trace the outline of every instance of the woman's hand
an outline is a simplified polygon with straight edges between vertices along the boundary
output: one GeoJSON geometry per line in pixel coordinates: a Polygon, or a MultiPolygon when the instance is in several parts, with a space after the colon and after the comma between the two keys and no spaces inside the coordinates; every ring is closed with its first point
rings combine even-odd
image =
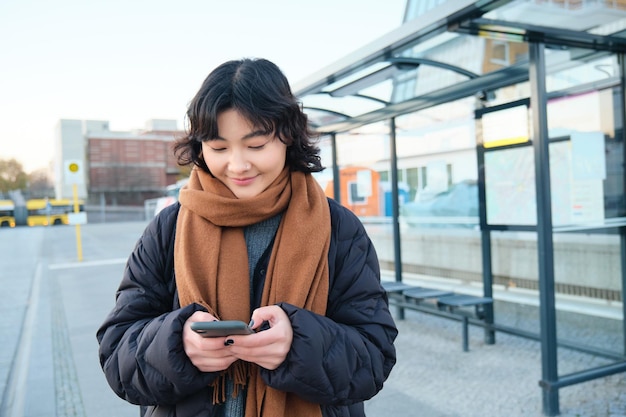
{"type": "Polygon", "coordinates": [[[291,347],[293,336],[293,331],[290,320],[285,312],[277,305],[258,308],[252,313],[253,329],[259,329],[264,322],[268,322],[270,328],[251,335],[233,336],[228,337],[232,342],[221,341],[228,344],[227,350],[238,359],[254,363],[268,370],[273,370],[277,368],[284,362],[291,347]]]}
{"type": "Polygon", "coordinates": [[[211,337],[205,338],[195,332],[191,329],[191,323],[201,321],[216,321],[215,317],[209,313],[197,311],[184,323],[182,338],[184,350],[191,361],[200,371],[207,372],[215,372],[225,370],[234,362],[238,359],[225,345],[225,338],[221,337],[211,337]]]}

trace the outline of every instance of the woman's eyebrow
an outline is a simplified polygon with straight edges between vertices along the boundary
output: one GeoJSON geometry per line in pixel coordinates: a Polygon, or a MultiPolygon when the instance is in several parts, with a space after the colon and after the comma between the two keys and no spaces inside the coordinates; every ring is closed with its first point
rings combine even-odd
{"type": "Polygon", "coordinates": [[[259,130],[253,131],[249,133],[242,137],[242,140],[249,139],[254,137],[267,135],[267,133],[269,133],[264,130],[260,129],[259,130]]]}
{"type": "MultiPolygon", "coordinates": [[[[245,135],[240,139],[242,140],[251,139],[260,136],[264,136],[268,134],[268,132],[264,130],[260,129],[259,130],[253,131],[245,135]]],[[[216,136],[215,140],[226,140],[226,139],[218,135],[219,136],[216,136]]]]}

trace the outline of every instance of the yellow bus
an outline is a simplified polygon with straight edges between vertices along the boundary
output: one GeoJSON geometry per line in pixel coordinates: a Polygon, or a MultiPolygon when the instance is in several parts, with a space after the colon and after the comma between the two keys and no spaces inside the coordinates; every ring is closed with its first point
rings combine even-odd
{"type": "MultiPolygon", "coordinates": [[[[65,225],[69,224],[69,218],[68,214],[74,212],[74,204],[72,200],[68,199],[31,199],[26,202],[27,213],[27,225],[32,226],[43,225],[41,226],[58,225],[65,225]]],[[[84,211],[84,205],[83,201],[79,200],[79,211],[84,211]]]]}
{"type": "Polygon", "coordinates": [[[0,200],[0,227],[15,227],[15,221],[14,212],[15,208],[14,204],[12,200],[0,200]]]}

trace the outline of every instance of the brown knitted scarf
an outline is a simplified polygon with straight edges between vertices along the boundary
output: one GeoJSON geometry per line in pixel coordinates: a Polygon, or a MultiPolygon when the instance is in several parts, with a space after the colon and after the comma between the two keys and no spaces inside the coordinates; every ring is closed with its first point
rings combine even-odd
{"type": "MultiPolygon", "coordinates": [[[[285,169],[267,189],[257,196],[245,199],[237,199],[224,184],[210,175],[197,168],[192,171],[188,185],[180,191],[181,208],[178,216],[175,243],[175,276],[181,307],[195,302],[204,306],[220,320],[240,320],[248,323],[251,317],[248,260],[243,228],[284,212],[278,229],[268,267],[262,299],[262,306],[285,302],[322,314],[326,312],[329,282],[328,261],[328,250],[330,242],[330,216],[327,200],[321,188],[311,175],[285,169]]],[[[320,405],[308,402],[290,393],[279,391],[265,385],[256,365],[237,360],[214,384],[215,402],[224,402],[223,381],[226,372],[235,380],[235,397],[239,389],[247,383],[246,417],[273,417],[280,416],[321,417],[320,405]]]]}

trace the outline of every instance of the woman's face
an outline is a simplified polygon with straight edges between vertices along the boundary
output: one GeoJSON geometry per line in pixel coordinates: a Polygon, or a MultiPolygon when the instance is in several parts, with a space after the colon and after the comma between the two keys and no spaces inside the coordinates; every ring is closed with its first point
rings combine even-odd
{"type": "Polygon", "coordinates": [[[213,175],[228,187],[237,198],[250,198],[258,195],[266,189],[278,176],[285,166],[287,146],[277,137],[273,134],[268,134],[261,129],[255,127],[237,111],[232,109],[225,111],[218,115],[217,121],[218,127],[218,137],[207,141],[202,142],[202,155],[207,166],[213,175]]]}

